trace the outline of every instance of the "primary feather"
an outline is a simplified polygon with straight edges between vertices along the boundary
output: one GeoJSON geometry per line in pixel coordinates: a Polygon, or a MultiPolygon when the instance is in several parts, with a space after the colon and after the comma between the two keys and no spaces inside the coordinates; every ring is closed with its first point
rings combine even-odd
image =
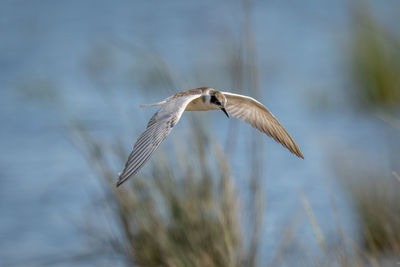
{"type": "Polygon", "coordinates": [[[136,142],[123,170],[119,175],[117,186],[121,185],[124,182],[131,176],[133,175],[142,167],[171,131],[173,127],[179,120],[188,103],[193,99],[201,96],[200,95],[185,95],[167,99],[163,106],[155,113],[148,123],[146,130],[144,131],[136,142]]]}
{"type": "Polygon", "coordinates": [[[255,128],[271,137],[288,149],[291,152],[295,154],[300,158],[304,158],[300,150],[297,145],[292,138],[285,129],[266,107],[256,100],[250,97],[245,96],[226,92],[222,92],[226,98],[227,102],[225,107],[227,112],[233,116],[245,121],[255,128]]]}

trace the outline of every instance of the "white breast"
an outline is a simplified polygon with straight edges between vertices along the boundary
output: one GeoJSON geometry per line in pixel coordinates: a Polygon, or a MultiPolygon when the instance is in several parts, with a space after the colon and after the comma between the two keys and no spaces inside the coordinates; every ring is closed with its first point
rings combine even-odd
{"type": "Polygon", "coordinates": [[[210,96],[206,95],[208,96],[201,96],[193,100],[187,105],[185,110],[188,111],[198,111],[211,110],[215,110],[219,108],[215,105],[209,103],[210,96]]]}

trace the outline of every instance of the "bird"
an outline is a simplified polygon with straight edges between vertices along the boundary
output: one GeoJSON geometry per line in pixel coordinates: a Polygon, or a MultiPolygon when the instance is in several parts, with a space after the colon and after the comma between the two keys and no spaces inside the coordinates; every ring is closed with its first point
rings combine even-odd
{"type": "Polygon", "coordinates": [[[246,122],[258,130],[266,134],[282,145],[298,157],[304,159],[303,155],[296,143],[285,129],[269,110],[262,104],[256,100],[250,97],[234,93],[219,91],[209,87],[200,87],[175,94],[158,103],[140,105],[140,107],[161,106],[161,108],[152,116],[147,125],[146,129],[138,138],[127,160],[123,171],[119,173],[118,178],[117,187],[139,171],[152,155],[178,122],[184,111],[222,110],[229,119],[229,114],[246,122]]]}

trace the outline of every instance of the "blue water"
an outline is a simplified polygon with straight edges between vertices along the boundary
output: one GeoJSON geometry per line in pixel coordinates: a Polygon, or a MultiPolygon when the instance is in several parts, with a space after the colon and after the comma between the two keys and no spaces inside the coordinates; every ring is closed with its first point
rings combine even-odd
{"type": "MultiPolygon", "coordinates": [[[[69,119],[76,117],[86,122],[89,129],[101,138],[111,143],[115,136],[121,137],[129,147],[155,109],[138,110],[137,104],[155,102],[173,93],[193,87],[206,85],[237,92],[239,88],[230,88],[231,82],[214,74],[225,68],[224,54],[229,48],[229,40],[239,41],[243,18],[241,4],[225,1],[116,1],[94,1],[2,1],[0,5],[0,150],[0,264],[25,264],[38,262],[50,255],[64,255],[88,250],[86,238],[79,229],[93,200],[92,196],[99,190],[95,176],[78,149],[74,146],[68,131],[69,119]],[[150,56],[155,52],[167,63],[183,88],[159,90],[163,85],[151,87],[146,82],[145,70],[156,64],[150,56]],[[93,83],[87,71],[87,65],[104,59],[111,67],[99,72],[107,74],[100,84],[93,83]],[[104,85],[114,96],[110,102],[100,91],[104,85]],[[46,95],[48,86],[56,88],[57,95],[46,95]],[[128,42],[139,52],[131,54],[125,46],[128,42]],[[132,97],[131,91],[138,93],[137,97],[132,97]],[[143,89],[151,90],[143,95],[143,89]]],[[[303,214],[298,192],[304,192],[310,203],[323,231],[329,237],[335,236],[335,224],[329,194],[334,195],[338,205],[340,218],[347,232],[354,235],[351,212],[348,202],[334,179],[329,162],[329,151],[337,147],[349,145],[379,158],[386,154],[383,138],[384,134],[378,119],[354,112],[346,98],[348,86],[343,54],[349,34],[350,8],[347,1],[333,1],[329,3],[314,1],[305,3],[272,1],[264,3],[260,1],[254,4],[251,21],[258,57],[260,86],[262,91],[260,98],[286,127],[300,146],[305,157],[304,161],[293,156],[269,139],[265,141],[265,165],[264,169],[267,212],[264,222],[264,234],[262,262],[270,260],[287,224],[298,213],[303,214]]],[[[248,149],[243,142],[231,157],[234,175],[241,178],[248,169],[242,153],[248,149]]],[[[223,144],[229,124],[224,116],[212,116],[205,112],[204,117],[212,126],[223,129],[217,135],[223,144]]],[[[317,245],[309,224],[304,215],[299,222],[303,242],[317,245]]],[[[397,3],[390,3],[377,9],[388,24],[393,24],[397,3]]],[[[184,117],[173,133],[182,136],[189,121],[184,117]]],[[[240,139],[249,137],[252,130],[241,122],[239,129],[240,139]]]]}

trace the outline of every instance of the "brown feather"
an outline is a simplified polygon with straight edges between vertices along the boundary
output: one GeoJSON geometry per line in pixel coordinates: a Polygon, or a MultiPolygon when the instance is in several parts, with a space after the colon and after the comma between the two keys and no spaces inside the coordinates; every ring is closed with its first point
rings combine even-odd
{"type": "Polygon", "coordinates": [[[252,98],[240,95],[224,92],[223,93],[227,100],[225,107],[228,113],[248,123],[253,127],[266,134],[285,147],[291,152],[299,157],[304,159],[304,157],[297,145],[290,135],[274,116],[272,115],[266,107],[259,102],[252,98]]]}

